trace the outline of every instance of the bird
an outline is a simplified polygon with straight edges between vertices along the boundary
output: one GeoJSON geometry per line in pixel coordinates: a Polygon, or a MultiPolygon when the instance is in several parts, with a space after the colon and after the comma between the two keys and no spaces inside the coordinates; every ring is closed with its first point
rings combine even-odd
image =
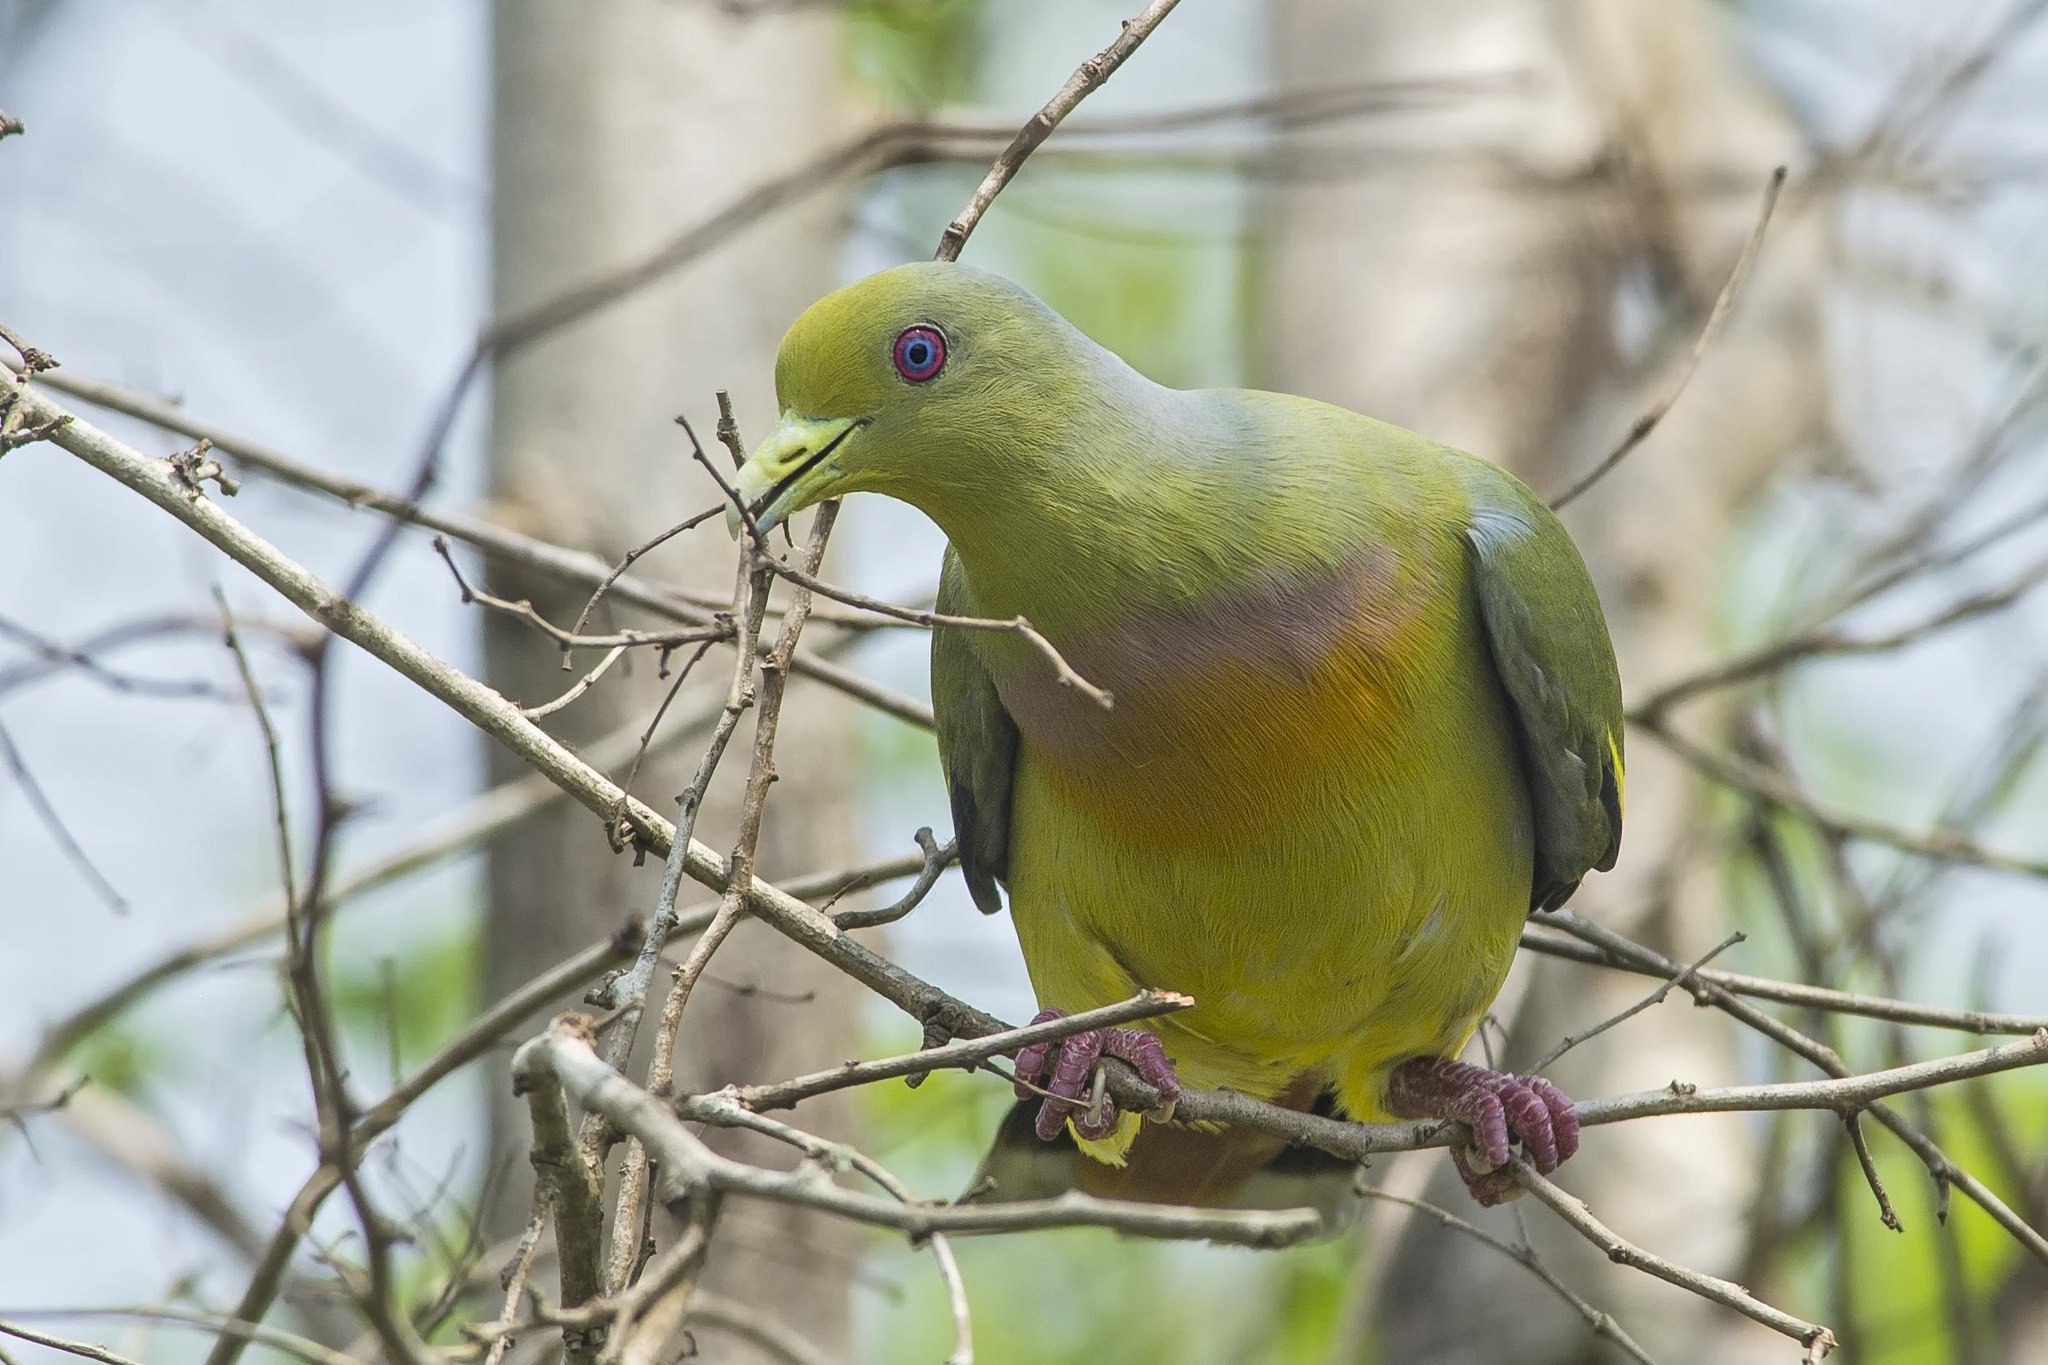
{"type": "Polygon", "coordinates": [[[1527,915],[1562,905],[1589,871],[1613,868],[1620,842],[1625,786],[1620,679],[1599,598],[1577,546],[1540,497],[1501,467],[1388,423],[1305,397],[1243,389],[1173,389],[1149,379],[1019,285],[981,269],[938,260],[889,268],[826,295],[795,319],[776,355],[777,425],[736,474],[736,511],[763,533],[808,506],[861,491],[920,508],[947,536],[936,605],[943,616],[1027,622],[1033,631],[937,627],[930,651],[936,736],[965,884],[984,913],[1009,909],[1043,1021],[1124,1000],[1145,988],[1185,993],[1195,1004],[1137,1028],[1092,1030],[1018,1054],[1018,1102],[983,1166],[975,1196],[1016,1199],[1063,1190],[1210,1206],[1342,1203],[1304,1192],[1347,1166],[1266,1135],[1122,1112],[1090,1082],[1106,1056],[1124,1059],[1170,1103],[1185,1087],[1224,1088],[1292,1108],[1363,1120],[1448,1119],[1470,1124],[1474,1142],[1451,1155],[1481,1205],[1516,1196],[1514,1144],[1546,1175],[1579,1147],[1577,1110],[1553,1083],[1459,1060],[1506,976],[1527,915]]]}

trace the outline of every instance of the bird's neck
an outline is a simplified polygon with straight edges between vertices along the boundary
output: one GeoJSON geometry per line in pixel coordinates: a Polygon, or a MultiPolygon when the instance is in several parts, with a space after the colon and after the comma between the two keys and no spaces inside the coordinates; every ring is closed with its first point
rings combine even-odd
{"type": "Polygon", "coordinates": [[[1245,569],[1245,558],[1234,553],[1260,509],[1239,480],[1220,479],[1203,463],[1212,458],[1177,431],[1157,426],[1129,430],[1121,440],[1086,434],[1053,457],[1005,460],[1009,475],[996,493],[934,499],[925,509],[946,533],[959,557],[979,612],[993,616],[1023,615],[1054,637],[1099,626],[1136,610],[1176,605],[1221,587],[1245,569]]]}

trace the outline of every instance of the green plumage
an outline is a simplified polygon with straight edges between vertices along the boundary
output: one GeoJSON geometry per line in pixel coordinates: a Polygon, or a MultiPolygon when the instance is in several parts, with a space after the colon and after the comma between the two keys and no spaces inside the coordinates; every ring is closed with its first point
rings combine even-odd
{"type": "MultiPolygon", "coordinates": [[[[777,367],[785,423],[742,470],[741,489],[769,519],[845,491],[879,490],[918,505],[949,535],[938,606],[951,614],[1029,617],[1082,675],[1116,695],[1108,711],[1059,683],[1044,659],[1016,635],[939,630],[933,642],[933,705],[964,870],[977,905],[995,912],[1004,885],[1040,1001],[1066,1011],[1108,1003],[1144,986],[1186,991],[1198,1003],[1157,1030],[1184,1081],[1303,1104],[1325,1088],[1358,1117],[1383,1114],[1388,1071],[1411,1056],[1456,1055],[1499,987],[1528,909],[1561,903],[1588,870],[1612,866],[1621,829],[1621,694],[1600,607],[1580,557],[1553,515],[1501,469],[1370,418],[1295,397],[1246,391],[1173,391],[1149,382],[1008,281],[955,265],[889,270],[820,301],[791,329],[777,367]],[[924,382],[905,378],[891,347],[920,327],[943,337],[944,368],[924,382]]],[[[1129,1125],[1089,1153],[1116,1162],[1136,1136],[1129,1125]]]]}

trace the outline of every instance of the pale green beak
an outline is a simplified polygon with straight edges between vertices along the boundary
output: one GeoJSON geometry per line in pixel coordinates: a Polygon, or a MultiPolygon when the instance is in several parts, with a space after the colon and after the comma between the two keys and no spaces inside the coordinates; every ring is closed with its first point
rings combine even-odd
{"type": "MultiPolygon", "coordinates": [[[[734,487],[762,533],[772,529],[794,512],[826,499],[845,474],[834,454],[865,421],[858,418],[804,419],[786,411],[774,431],[758,446],[737,473],[734,487]]],[[[736,507],[727,509],[728,531],[736,538],[743,522],[736,507]]]]}

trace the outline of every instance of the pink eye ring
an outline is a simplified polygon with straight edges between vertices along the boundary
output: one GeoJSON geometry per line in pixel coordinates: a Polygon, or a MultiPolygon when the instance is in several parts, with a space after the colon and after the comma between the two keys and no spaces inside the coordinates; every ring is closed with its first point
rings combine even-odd
{"type": "Polygon", "coordinates": [[[934,326],[920,324],[905,329],[894,341],[892,352],[895,367],[903,378],[914,383],[924,383],[936,377],[943,369],[946,359],[946,345],[944,335],[934,326]]]}

